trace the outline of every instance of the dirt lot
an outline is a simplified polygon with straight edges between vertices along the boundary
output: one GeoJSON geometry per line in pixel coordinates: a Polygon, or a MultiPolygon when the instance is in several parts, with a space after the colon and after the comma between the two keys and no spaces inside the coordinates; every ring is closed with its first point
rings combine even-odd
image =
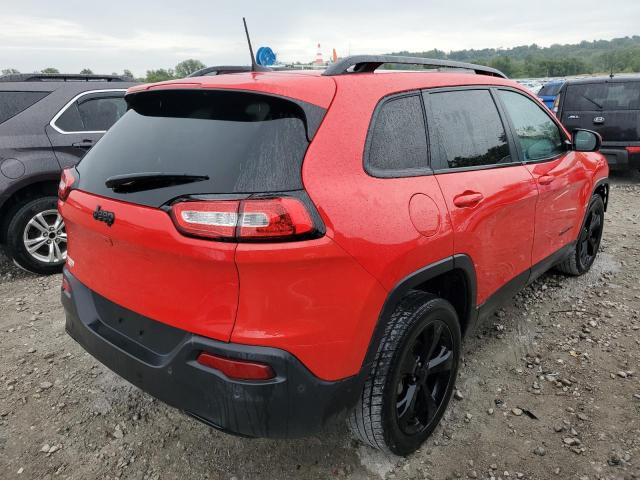
{"type": "Polygon", "coordinates": [[[548,274],[522,293],[467,340],[457,399],[452,403],[441,426],[420,451],[406,459],[388,457],[351,441],[344,425],[338,425],[324,435],[296,441],[246,440],[219,433],[160,403],[120,379],[90,357],[63,332],[63,312],[59,302],[59,276],[44,278],[25,274],[0,258],[0,478],[139,479],[307,479],[324,478],[379,479],[519,478],[530,479],[640,479],[640,181],[628,177],[614,179],[602,250],[591,272],[578,279],[548,274]]]}

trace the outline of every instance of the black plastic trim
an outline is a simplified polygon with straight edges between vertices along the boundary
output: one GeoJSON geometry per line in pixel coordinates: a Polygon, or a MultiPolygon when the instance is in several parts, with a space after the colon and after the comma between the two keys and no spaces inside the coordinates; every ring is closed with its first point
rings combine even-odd
{"type": "Polygon", "coordinates": [[[213,340],[162,324],[125,309],[94,293],[65,269],[64,274],[71,287],[71,294],[62,291],[61,297],[66,315],[66,332],[89,353],[106,366],[125,379],[160,400],[214,427],[227,432],[250,437],[293,438],[307,436],[319,431],[326,425],[342,418],[356,403],[361,391],[363,380],[357,376],[335,381],[324,381],[313,375],[296,357],[280,349],[229,343],[213,340]],[[203,366],[196,362],[197,355],[203,351],[228,358],[265,363],[271,366],[276,374],[275,378],[262,381],[245,381],[229,379],[219,371],[203,366]],[[153,329],[153,335],[138,335],[146,329],[153,329]]]}
{"type": "Polygon", "coordinates": [[[355,55],[346,57],[327,67],[322,75],[327,76],[332,76],[357,73],[372,73],[381,66],[385,64],[393,64],[416,65],[461,69],[470,70],[477,74],[495,76],[495,77],[508,78],[505,74],[498,70],[490,67],[463,62],[439,59],[434,59],[417,57],[386,55],[355,55]]]}
{"type": "Polygon", "coordinates": [[[596,182],[595,183],[593,187],[591,196],[593,196],[596,192],[596,191],[600,186],[604,186],[605,188],[604,209],[606,213],[607,209],[610,192],[610,186],[609,179],[608,177],[604,177],[596,182]]]}
{"type": "Polygon", "coordinates": [[[390,291],[385,301],[376,323],[362,367],[360,376],[366,378],[373,364],[380,342],[383,337],[386,326],[392,314],[408,292],[416,287],[445,273],[458,269],[464,273],[467,284],[467,317],[465,324],[472,325],[476,319],[476,297],[477,287],[475,270],[471,258],[463,254],[458,254],[443,259],[426,266],[408,275],[397,283],[395,287],[390,291]]]}

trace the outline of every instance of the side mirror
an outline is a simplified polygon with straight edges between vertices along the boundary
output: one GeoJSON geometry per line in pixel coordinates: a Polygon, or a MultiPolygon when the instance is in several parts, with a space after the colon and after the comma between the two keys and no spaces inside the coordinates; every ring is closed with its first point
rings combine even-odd
{"type": "Polygon", "coordinates": [[[572,145],[574,151],[585,152],[592,152],[597,151],[600,149],[602,142],[601,136],[596,132],[584,129],[575,129],[572,133],[572,145]]]}

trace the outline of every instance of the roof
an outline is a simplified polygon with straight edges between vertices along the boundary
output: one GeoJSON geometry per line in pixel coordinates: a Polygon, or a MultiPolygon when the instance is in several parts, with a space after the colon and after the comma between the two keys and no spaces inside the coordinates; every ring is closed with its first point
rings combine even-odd
{"type": "Polygon", "coordinates": [[[131,81],[131,79],[115,75],[81,74],[63,74],[21,73],[19,74],[12,74],[0,76],[0,82],[69,82],[73,81],[92,82],[98,81],[105,82],[122,82],[131,81]]]}
{"type": "Polygon", "coordinates": [[[612,77],[608,76],[588,77],[583,78],[571,79],[566,80],[566,84],[582,84],[605,83],[622,83],[632,81],[640,81],[640,75],[615,75],[612,77]]]}
{"type": "Polygon", "coordinates": [[[410,90],[451,86],[480,85],[501,85],[513,87],[525,91],[517,82],[496,76],[482,75],[454,70],[438,71],[426,71],[422,70],[406,71],[387,70],[378,72],[356,73],[327,76],[316,70],[298,70],[294,71],[249,72],[187,78],[151,84],[138,85],[130,88],[128,94],[167,89],[230,89],[261,92],[298,99],[325,108],[329,108],[335,92],[343,86],[347,88],[370,88],[373,95],[386,94],[410,90]]]}

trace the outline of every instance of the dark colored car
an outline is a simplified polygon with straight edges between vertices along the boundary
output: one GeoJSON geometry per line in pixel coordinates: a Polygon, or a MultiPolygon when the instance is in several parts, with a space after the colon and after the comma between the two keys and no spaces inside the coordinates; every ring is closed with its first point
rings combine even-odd
{"type": "Polygon", "coordinates": [[[61,170],[76,164],[84,155],[126,111],[125,90],[135,84],[114,76],[91,75],[41,74],[20,74],[0,77],[0,240],[12,260],[24,269],[43,274],[60,272],[66,257],[66,236],[64,224],[56,209],[56,193],[61,170]]]}
{"type": "Polygon", "coordinates": [[[602,152],[606,157],[611,168],[617,170],[640,169],[640,76],[615,76],[569,80],[561,89],[555,107],[558,117],[567,129],[584,128],[591,129],[599,133],[603,138],[602,152]]]}
{"type": "Polygon", "coordinates": [[[206,76],[130,88],[126,96],[129,110],[77,167],[63,171],[58,205],[67,226],[69,247],[62,292],[67,332],[99,361],[152,395],[210,425],[228,432],[255,437],[294,437],[312,434],[333,418],[348,414],[352,432],[369,445],[399,454],[413,452],[436,427],[451,398],[460,358],[462,337],[505,300],[554,265],[573,276],[587,272],[597,255],[608,194],[607,167],[596,133],[580,130],[569,134],[536,97],[492,68],[439,60],[362,56],[345,58],[321,72],[251,72],[206,76]],[[375,73],[384,63],[453,67],[457,70],[375,73]]]}
{"type": "Polygon", "coordinates": [[[551,80],[543,85],[543,87],[538,91],[537,95],[549,109],[553,109],[554,102],[561,88],[564,84],[566,80],[551,80]]]}

